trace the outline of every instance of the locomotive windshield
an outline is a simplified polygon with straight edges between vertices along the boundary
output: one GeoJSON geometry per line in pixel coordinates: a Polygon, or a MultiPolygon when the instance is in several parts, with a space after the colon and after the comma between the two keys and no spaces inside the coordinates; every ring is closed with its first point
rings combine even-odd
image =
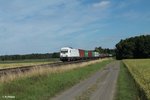
{"type": "Polygon", "coordinates": [[[61,50],[61,53],[65,53],[64,54],[69,52],[67,51],[69,50],[61,50]]]}

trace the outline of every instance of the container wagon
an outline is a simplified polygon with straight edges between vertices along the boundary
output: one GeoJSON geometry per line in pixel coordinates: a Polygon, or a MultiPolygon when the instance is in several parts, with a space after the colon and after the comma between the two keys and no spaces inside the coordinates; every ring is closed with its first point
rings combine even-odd
{"type": "Polygon", "coordinates": [[[99,58],[99,53],[97,52],[85,50],[79,49],[74,49],[70,47],[63,47],[62,49],[61,47],[60,54],[60,60],[63,61],[73,61],[77,60],[92,59],[99,58]]]}

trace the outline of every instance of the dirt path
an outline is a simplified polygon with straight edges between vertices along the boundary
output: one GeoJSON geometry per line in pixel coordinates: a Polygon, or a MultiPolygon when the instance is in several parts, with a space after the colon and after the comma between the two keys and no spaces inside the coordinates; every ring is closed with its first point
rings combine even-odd
{"type": "Polygon", "coordinates": [[[113,98],[115,91],[116,84],[118,75],[119,69],[120,64],[119,61],[115,61],[115,62],[108,64],[104,69],[97,72],[93,75],[87,79],[83,81],[82,81],[78,84],[67,90],[53,98],[50,100],[113,100],[113,98]]]}

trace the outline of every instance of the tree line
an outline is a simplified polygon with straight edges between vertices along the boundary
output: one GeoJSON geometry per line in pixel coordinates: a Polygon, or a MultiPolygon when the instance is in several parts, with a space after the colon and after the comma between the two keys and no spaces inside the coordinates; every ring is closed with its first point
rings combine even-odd
{"type": "Polygon", "coordinates": [[[100,53],[101,54],[113,54],[111,55],[115,56],[115,49],[103,48],[100,46],[101,47],[97,47],[96,46],[95,51],[100,53]]]}
{"type": "Polygon", "coordinates": [[[124,40],[122,40],[117,44],[116,45],[116,59],[121,59],[136,58],[150,58],[150,35],[143,35],[139,36],[128,38],[124,40]]]}
{"type": "Polygon", "coordinates": [[[32,59],[44,59],[55,58],[59,58],[59,52],[56,52],[52,53],[39,54],[39,53],[32,54],[18,55],[6,55],[0,56],[0,61],[11,60],[19,60],[32,59]]]}

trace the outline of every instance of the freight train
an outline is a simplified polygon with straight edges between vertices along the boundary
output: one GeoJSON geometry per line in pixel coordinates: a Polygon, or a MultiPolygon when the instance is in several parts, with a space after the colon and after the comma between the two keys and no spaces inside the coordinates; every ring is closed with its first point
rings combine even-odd
{"type": "Polygon", "coordinates": [[[99,54],[98,52],[85,50],[79,49],[74,49],[70,47],[63,47],[62,49],[61,47],[60,54],[60,60],[63,61],[70,61],[81,60],[90,59],[103,58],[109,55],[103,54],[99,54]]]}

